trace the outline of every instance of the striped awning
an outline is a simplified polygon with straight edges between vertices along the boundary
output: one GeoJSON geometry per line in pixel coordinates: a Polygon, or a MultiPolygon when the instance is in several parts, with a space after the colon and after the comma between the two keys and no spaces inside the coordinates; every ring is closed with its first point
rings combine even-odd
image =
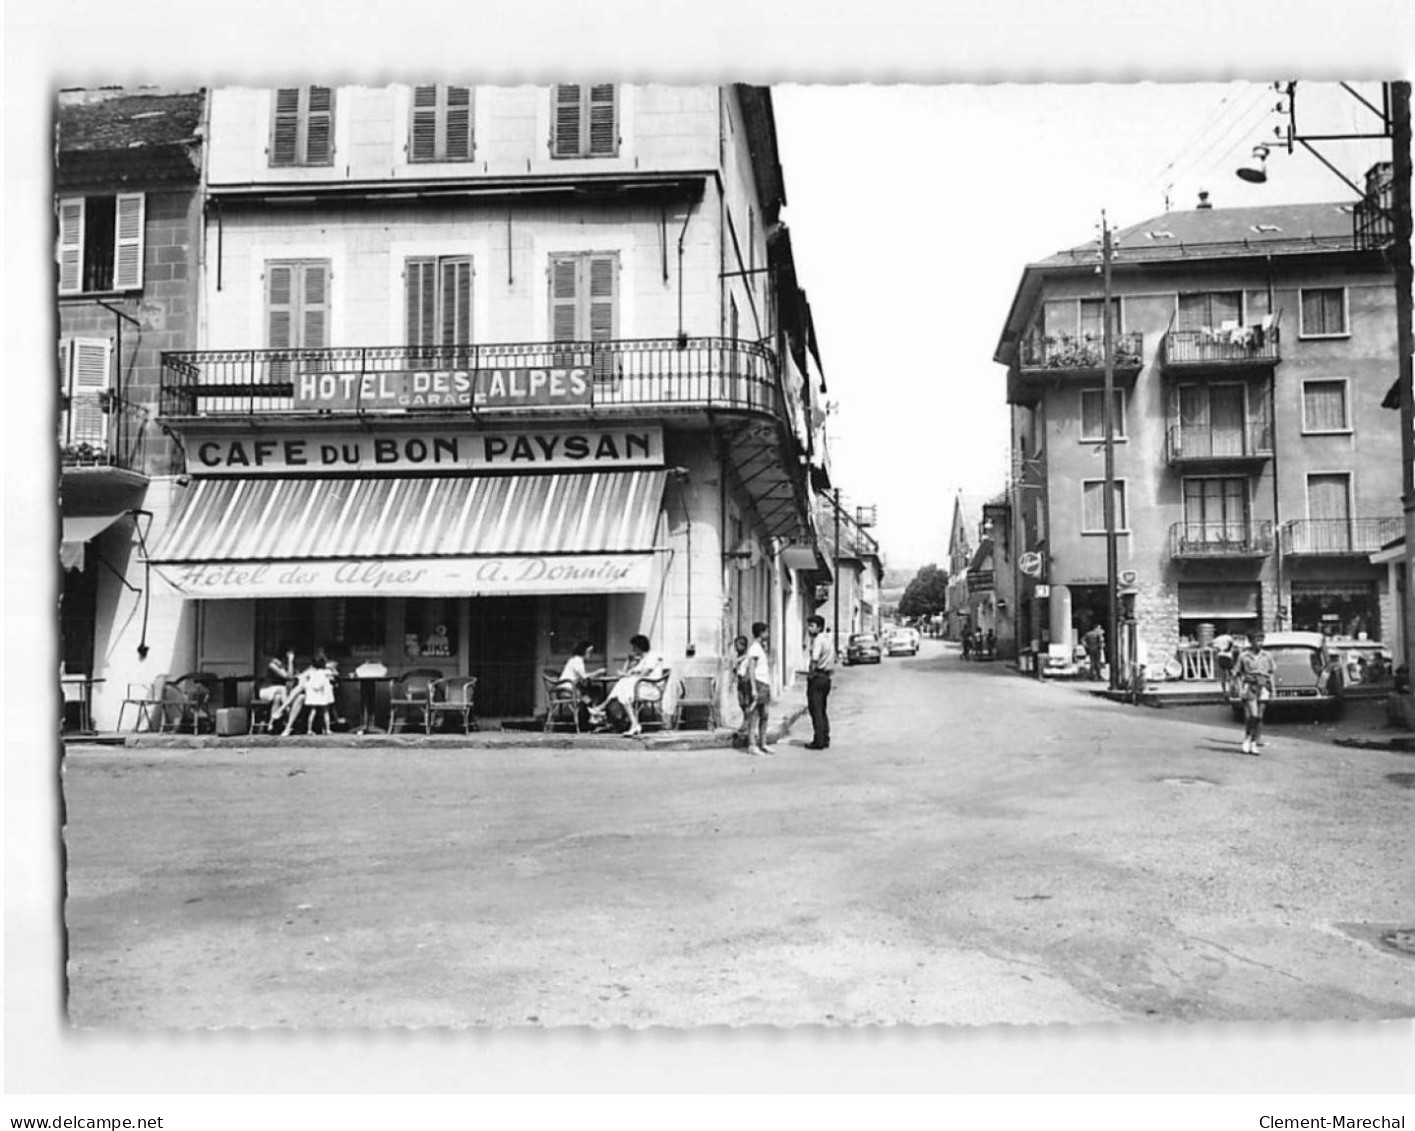
{"type": "Polygon", "coordinates": [[[615,591],[645,588],[665,474],[661,469],[505,476],[195,479],[150,560],[173,586],[193,596],[224,597],[279,595],[428,595],[615,591]]]}

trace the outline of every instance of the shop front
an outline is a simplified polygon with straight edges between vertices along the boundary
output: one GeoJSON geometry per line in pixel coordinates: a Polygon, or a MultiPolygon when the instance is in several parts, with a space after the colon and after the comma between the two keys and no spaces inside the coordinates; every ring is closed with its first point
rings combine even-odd
{"type": "MultiPolygon", "coordinates": [[[[189,466],[227,473],[195,474],[149,558],[156,579],[196,607],[196,667],[228,679],[260,673],[284,643],[302,661],[322,649],[346,677],[375,672],[389,679],[416,670],[477,677],[477,712],[484,717],[531,717],[540,707],[542,670],[561,666],[580,638],[590,640],[617,660],[629,635],[642,630],[648,593],[661,587],[667,565],[661,506],[665,477],[660,430],[639,428],[572,433],[400,434],[372,437],[188,437],[189,466]],[[520,448],[522,460],[469,460],[466,453],[504,455],[520,448]],[[320,457],[330,450],[350,473],[330,474],[320,457]]],[[[348,718],[359,709],[359,681],[344,679],[340,711],[348,718]]]]}

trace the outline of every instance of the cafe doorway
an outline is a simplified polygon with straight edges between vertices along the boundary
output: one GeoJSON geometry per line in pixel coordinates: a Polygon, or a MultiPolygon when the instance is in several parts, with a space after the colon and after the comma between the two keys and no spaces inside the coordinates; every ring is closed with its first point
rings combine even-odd
{"type": "Polygon", "coordinates": [[[531,597],[472,598],[469,602],[468,656],[470,673],[478,678],[476,693],[479,716],[495,718],[526,718],[534,715],[537,681],[537,601],[531,597]]]}

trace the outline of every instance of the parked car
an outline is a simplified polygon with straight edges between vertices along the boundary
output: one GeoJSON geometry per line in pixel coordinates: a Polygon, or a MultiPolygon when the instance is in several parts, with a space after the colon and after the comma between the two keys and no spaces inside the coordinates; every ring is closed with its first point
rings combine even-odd
{"type": "Polygon", "coordinates": [[[1334,661],[1333,692],[1343,699],[1379,697],[1390,694],[1394,687],[1394,660],[1390,648],[1378,641],[1349,638],[1327,638],[1327,649],[1334,661]]]}
{"type": "Polygon", "coordinates": [[[871,633],[852,634],[848,639],[844,661],[847,666],[860,663],[881,663],[882,653],[879,638],[871,633]]]}
{"type": "Polygon", "coordinates": [[[919,634],[913,629],[905,627],[897,627],[886,636],[885,649],[888,655],[917,655],[920,644],[919,634]]]}
{"type": "MultiPolygon", "coordinates": [[[[1334,717],[1340,714],[1343,699],[1337,694],[1342,679],[1338,672],[1340,658],[1323,634],[1316,632],[1273,632],[1265,636],[1264,648],[1273,657],[1275,670],[1275,687],[1269,710],[1291,707],[1310,708],[1334,717]]],[[[1236,662],[1224,677],[1224,695],[1236,718],[1244,713],[1236,662]]]]}

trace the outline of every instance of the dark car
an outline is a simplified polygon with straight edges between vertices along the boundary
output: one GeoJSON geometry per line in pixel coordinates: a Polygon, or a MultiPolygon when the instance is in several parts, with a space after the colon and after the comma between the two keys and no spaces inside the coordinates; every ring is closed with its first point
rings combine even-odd
{"type": "Polygon", "coordinates": [[[871,633],[852,634],[848,639],[844,661],[846,665],[862,663],[880,663],[882,654],[880,642],[877,636],[871,633]]]}

